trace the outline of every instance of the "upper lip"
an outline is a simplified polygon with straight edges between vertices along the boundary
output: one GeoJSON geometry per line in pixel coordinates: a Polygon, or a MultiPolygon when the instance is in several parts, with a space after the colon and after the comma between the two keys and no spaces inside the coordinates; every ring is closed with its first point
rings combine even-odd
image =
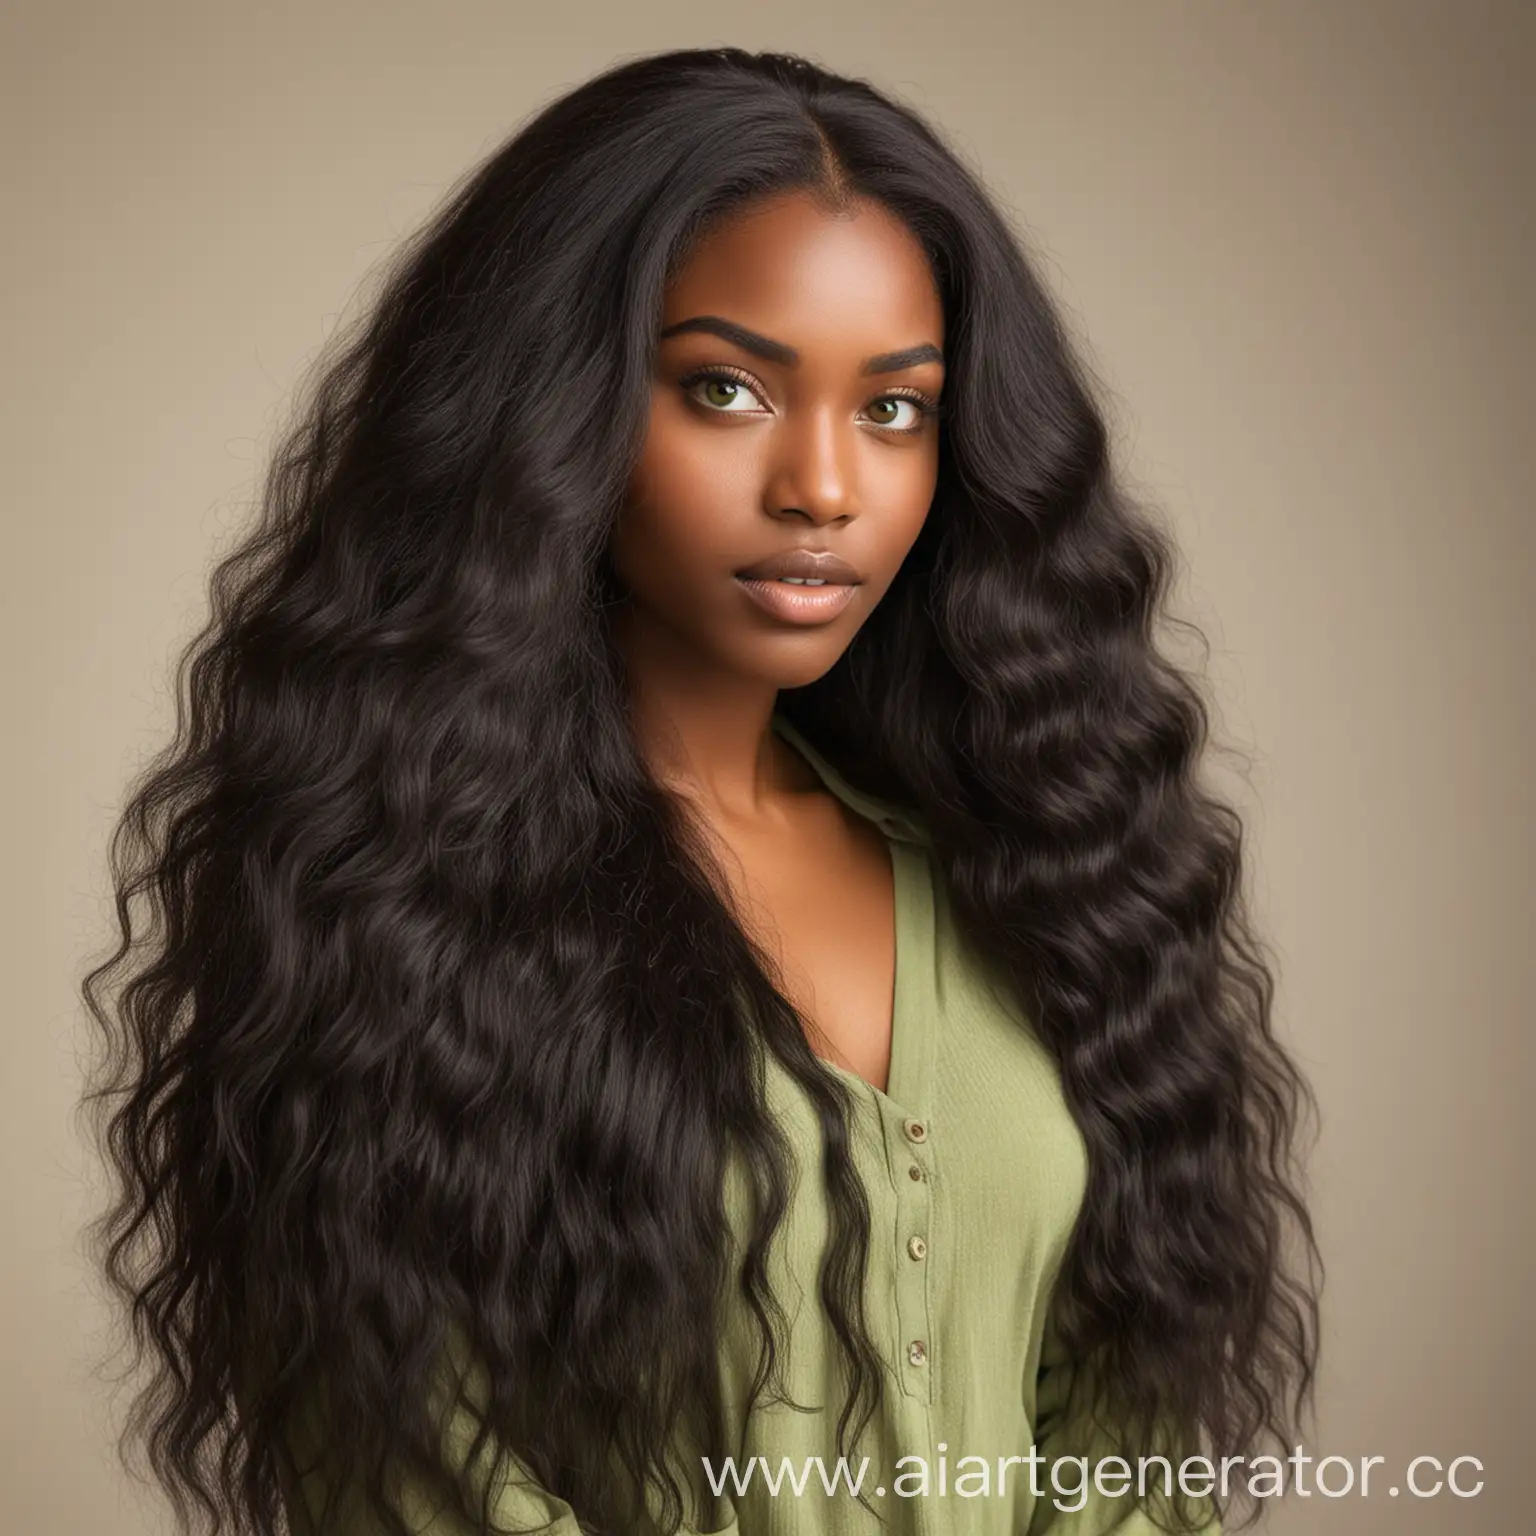
{"type": "Polygon", "coordinates": [[[739,577],[750,579],[776,579],[782,577],[803,577],[841,584],[861,584],[864,577],[845,561],[829,551],[798,548],[779,552],[734,573],[739,577]]]}

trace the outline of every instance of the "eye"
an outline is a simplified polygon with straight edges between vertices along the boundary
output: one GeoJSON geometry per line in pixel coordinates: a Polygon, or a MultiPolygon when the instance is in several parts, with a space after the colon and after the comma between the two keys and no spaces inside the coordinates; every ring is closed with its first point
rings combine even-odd
{"type": "MultiPolygon", "coordinates": [[[[689,399],[713,414],[772,414],[771,408],[763,403],[760,386],[752,376],[723,365],[695,370],[679,381],[679,386],[689,399]]],[[[880,397],[871,403],[869,419],[886,435],[909,435],[923,431],[928,417],[938,414],[937,402],[916,391],[902,391],[880,397]]]]}
{"type": "Polygon", "coordinates": [[[737,414],[763,407],[751,384],[744,378],[719,369],[697,371],[680,381],[680,386],[689,397],[713,411],[737,414]]]}
{"type": "Polygon", "coordinates": [[[873,417],[877,426],[900,432],[915,432],[922,428],[923,418],[935,408],[926,399],[903,395],[889,395],[875,401],[870,408],[872,412],[893,411],[892,415],[877,415],[873,417]],[[900,410],[904,407],[909,414],[903,419],[900,410]]]}

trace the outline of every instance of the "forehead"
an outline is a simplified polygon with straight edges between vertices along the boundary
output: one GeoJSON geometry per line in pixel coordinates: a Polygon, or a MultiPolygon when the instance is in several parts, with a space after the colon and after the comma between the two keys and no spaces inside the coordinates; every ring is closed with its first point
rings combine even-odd
{"type": "Polygon", "coordinates": [[[698,313],[718,313],[810,351],[843,335],[869,351],[926,340],[942,345],[943,311],[930,266],[920,243],[904,223],[879,204],[859,200],[848,213],[833,213],[802,192],[776,197],[729,216],[710,228],[689,254],[667,290],[663,323],[670,324],[698,313]]]}

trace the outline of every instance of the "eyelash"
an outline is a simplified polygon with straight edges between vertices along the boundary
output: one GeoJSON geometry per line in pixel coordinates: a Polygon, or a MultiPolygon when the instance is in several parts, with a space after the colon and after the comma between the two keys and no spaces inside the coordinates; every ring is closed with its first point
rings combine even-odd
{"type": "MultiPolygon", "coordinates": [[[[743,385],[760,397],[767,393],[756,379],[744,371],[720,364],[694,371],[678,382],[680,387],[685,393],[700,383],[714,380],[743,385]]],[[[911,427],[897,428],[874,424],[883,434],[895,436],[916,434],[924,430],[927,418],[939,414],[939,405],[931,397],[916,389],[900,389],[883,393],[877,400],[894,399],[909,400],[919,408],[919,420],[911,427]]],[[[705,406],[713,414],[722,415],[739,413],[722,411],[705,406]]]]}

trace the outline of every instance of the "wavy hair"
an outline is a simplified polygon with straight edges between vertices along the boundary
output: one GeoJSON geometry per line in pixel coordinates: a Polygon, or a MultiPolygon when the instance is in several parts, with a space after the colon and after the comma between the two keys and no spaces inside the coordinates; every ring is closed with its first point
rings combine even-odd
{"type": "Polygon", "coordinates": [[[180,661],[175,737],[136,784],[110,847],[119,939],[83,983],[106,1046],[84,1097],[117,1185],[94,1232],[146,1380],[127,1427],[187,1525],[274,1533],[281,1525],[284,1427],[307,1383],[324,1381],[348,1475],[366,1488],[382,1530],[407,1529],[388,1497],[390,1470],[408,1466],[484,1530],[490,1510],[446,1460],[430,1389],[456,1327],[487,1370],[480,1445],[503,1469],[515,1457],[594,1531],[633,1531],[646,1485],[670,1528],[685,1507],[667,1446],[717,1395],[710,1311],[727,1285],[745,1296],[761,1329],[760,1387],[779,1359],[764,1257],[788,1199],[788,1148],[763,1103],[765,1050],[806,1090],[822,1122],[834,1233],[820,1289],[849,1370],[839,1445],[869,1422],[882,1383],[861,1307],[869,1212],[849,1155],[847,1091],[826,1071],[637,750],[609,628],[607,543],[647,426],[652,352],[667,280],[712,220],[782,190],[883,203],[922,241],[943,296],[948,369],[938,485],[928,522],[893,585],[833,669],[779,706],[856,783],[922,814],[967,939],[997,962],[1054,1059],[1089,1153],[1088,1193],[1058,1283],[1062,1334],[1124,1447],[1171,1443],[1221,1456],[1286,1444],[1314,1389],[1318,1260],[1294,1143],[1312,1093],[1271,1030],[1272,969],[1245,913],[1238,814],[1197,782],[1209,716],[1196,683],[1159,652],[1154,631],[1176,561],[1171,538],[1115,479],[1102,411],[1052,301],[980,180],[918,115],[869,86],[794,57],[727,49],[671,52],[626,62],[551,102],[460,183],[388,266],[379,296],[321,357],[265,474],[260,522],[216,568],[209,623],[180,661]],[[721,1183],[734,1146],[758,1194],[750,1244],[731,1270],[721,1183]]]}

